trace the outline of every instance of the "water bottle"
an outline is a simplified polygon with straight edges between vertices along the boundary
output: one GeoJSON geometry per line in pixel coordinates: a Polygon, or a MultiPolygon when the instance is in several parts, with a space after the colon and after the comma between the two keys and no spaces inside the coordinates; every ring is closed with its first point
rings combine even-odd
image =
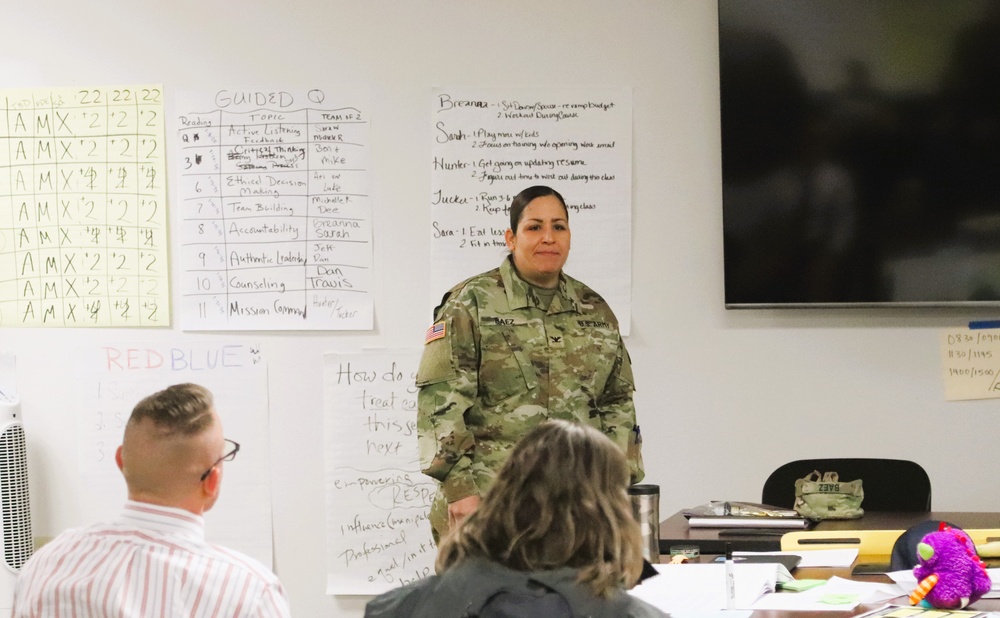
{"type": "Polygon", "coordinates": [[[654,484],[637,484],[629,487],[628,492],[631,503],[633,515],[639,524],[642,540],[642,554],[645,559],[654,564],[659,562],[659,486],[654,484]]]}

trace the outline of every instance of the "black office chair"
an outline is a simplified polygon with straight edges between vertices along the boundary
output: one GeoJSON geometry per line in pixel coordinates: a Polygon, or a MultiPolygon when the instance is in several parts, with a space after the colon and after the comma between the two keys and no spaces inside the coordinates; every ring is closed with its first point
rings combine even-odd
{"type": "Polygon", "coordinates": [[[795,481],[813,472],[837,472],[841,481],[852,481],[862,478],[864,494],[862,509],[874,511],[886,511],[929,512],[931,508],[931,483],[926,471],[917,463],[906,460],[870,458],[799,459],[785,464],[773,471],[763,485],[761,503],[787,508],[793,508],[795,493],[795,481]]]}
{"type": "MultiPolygon", "coordinates": [[[[916,547],[925,535],[937,531],[942,522],[937,520],[928,520],[915,525],[906,530],[895,542],[892,548],[890,558],[890,571],[907,570],[912,569],[918,562],[916,547]]],[[[948,522],[944,522],[953,527],[958,527],[948,522]]]]}

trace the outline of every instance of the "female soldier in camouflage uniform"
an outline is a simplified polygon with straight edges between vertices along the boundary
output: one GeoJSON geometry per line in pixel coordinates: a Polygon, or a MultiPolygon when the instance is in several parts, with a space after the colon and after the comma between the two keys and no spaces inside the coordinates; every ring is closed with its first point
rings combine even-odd
{"type": "Polygon", "coordinates": [[[473,511],[518,438],[549,417],[586,423],[601,431],[629,455],[633,483],[643,476],[632,394],[634,389],[630,361],[618,329],[617,319],[601,295],[562,272],[570,247],[568,213],[562,196],[550,187],[534,186],[519,193],[512,202],[506,240],[511,253],[498,268],[469,279],[450,289],[434,312],[434,324],[428,329],[418,375],[418,439],[422,471],[442,483],[430,512],[436,538],[444,534],[450,525],[473,511]]]}

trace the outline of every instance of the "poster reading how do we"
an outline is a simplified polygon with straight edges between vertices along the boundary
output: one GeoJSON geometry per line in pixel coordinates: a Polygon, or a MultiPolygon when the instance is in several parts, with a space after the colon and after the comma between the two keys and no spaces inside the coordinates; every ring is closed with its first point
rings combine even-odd
{"type": "Polygon", "coordinates": [[[427,515],[438,485],[419,470],[416,432],[417,398],[414,382],[420,351],[354,354],[327,354],[324,359],[327,540],[327,594],[376,594],[431,574],[436,554],[427,515]]]}

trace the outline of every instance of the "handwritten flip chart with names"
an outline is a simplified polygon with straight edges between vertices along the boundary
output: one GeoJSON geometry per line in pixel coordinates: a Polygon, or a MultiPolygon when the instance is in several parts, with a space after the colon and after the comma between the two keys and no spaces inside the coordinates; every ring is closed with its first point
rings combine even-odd
{"type": "Polygon", "coordinates": [[[80,378],[79,457],[82,484],[81,509],[84,524],[109,520],[116,516],[127,497],[125,483],[114,459],[116,449],[122,442],[125,426],[135,405],[142,399],[172,384],[191,382],[204,386],[212,392],[215,407],[222,420],[225,436],[241,444],[237,458],[226,463],[221,498],[205,516],[206,540],[244,552],[269,566],[273,564],[269,453],[267,368],[258,346],[239,343],[189,343],[174,345],[158,343],[110,343],[98,347],[90,353],[80,378]]]}
{"type": "Polygon", "coordinates": [[[548,185],[561,193],[567,204],[573,243],[565,271],[601,293],[615,311],[623,334],[628,334],[631,297],[631,192],[632,112],[630,88],[543,89],[435,88],[432,95],[432,177],[430,201],[432,208],[432,252],[431,299],[435,304],[444,292],[466,278],[498,266],[506,252],[504,233],[510,226],[509,207],[513,196],[532,185],[548,185]]]}
{"type": "Polygon", "coordinates": [[[437,490],[436,482],[419,472],[416,430],[417,393],[414,382],[419,359],[419,351],[354,354],[328,354],[324,357],[327,542],[327,594],[359,595],[376,594],[431,574],[436,553],[428,517],[431,502],[437,490]]]}
{"type": "Polygon", "coordinates": [[[1000,399],[1000,329],[963,329],[949,329],[941,333],[942,371],[946,400],[1000,399]]]}
{"type": "Polygon", "coordinates": [[[170,326],[164,157],[163,95],[160,86],[123,86],[108,88],[70,88],[22,90],[0,90],[0,290],[0,326],[97,327],[170,326]]]}
{"type": "Polygon", "coordinates": [[[372,228],[369,179],[370,158],[368,94],[331,89],[242,91],[224,90],[208,94],[184,94],[179,100],[180,241],[182,327],[187,330],[369,330],[373,328],[372,273],[372,228]]]}

